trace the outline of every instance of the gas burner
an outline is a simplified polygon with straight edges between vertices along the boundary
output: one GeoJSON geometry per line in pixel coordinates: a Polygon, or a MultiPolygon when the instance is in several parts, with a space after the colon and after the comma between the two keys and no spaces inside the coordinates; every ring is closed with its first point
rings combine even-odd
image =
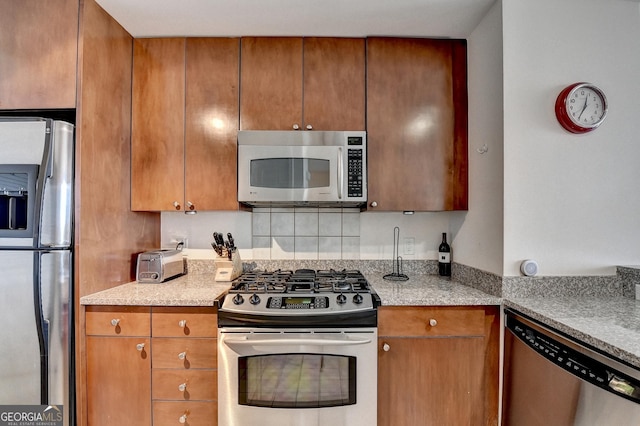
{"type": "Polygon", "coordinates": [[[309,294],[322,293],[363,293],[370,292],[370,288],[364,276],[358,270],[344,270],[338,271],[333,269],[316,271],[309,269],[299,269],[294,271],[284,270],[279,270],[271,272],[263,271],[254,271],[245,273],[232,282],[230,293],[294,293],[298,294],[305,293],[309,294]]]}

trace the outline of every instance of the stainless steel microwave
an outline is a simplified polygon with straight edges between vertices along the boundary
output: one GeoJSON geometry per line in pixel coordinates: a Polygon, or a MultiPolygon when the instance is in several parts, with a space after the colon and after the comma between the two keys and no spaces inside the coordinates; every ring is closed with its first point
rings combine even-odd
{"type": "Polygon", "coordinates": [[[367,204],[367,167],[366,132],[362,131],[239,131],[238,136],[238,202],[255,207],[284,206],[354,207],[367,204]]]}

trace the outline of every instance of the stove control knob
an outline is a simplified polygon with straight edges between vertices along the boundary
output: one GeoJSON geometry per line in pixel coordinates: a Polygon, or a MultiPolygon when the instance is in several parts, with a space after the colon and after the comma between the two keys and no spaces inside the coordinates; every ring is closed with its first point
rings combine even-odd
{"type": "Polygon", "coordinates": [[[235,305],[241,305],[243,302],[244,304],[244,299],[241,294],[236,294],[232,300],[235,305]]]}
{"type": "Polygon", "coordinates": [[[363,297],[360,293],[356,293],[353,298],[353,302],[356,304],[361,304],[363,301],[363,297]]]}
{"type": "Polygon", "coordinates": [[[260,298],[257,294],[253,294],[250,298],[250,300],[249,300],[252,305],[256,305],[259,304],[261,299],[260,298]]]}
{"type": "Polygon", "coordinates": [[[338,304],[343,305],[341,304],[345,304],[347,299],[345,295],[341,293],[341,294],[338,295],[336,300],[338,304]]]}

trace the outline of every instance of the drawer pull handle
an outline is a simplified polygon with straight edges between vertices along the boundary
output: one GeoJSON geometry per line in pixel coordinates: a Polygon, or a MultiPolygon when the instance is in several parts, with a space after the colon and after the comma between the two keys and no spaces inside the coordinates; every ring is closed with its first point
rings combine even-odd
{"type": "Polygon", "coordinates": [[[187,321],[185,320],[180,320],[178,323],[179,327],[184,328],[186,327],[187,321]]]}
{"type": "Polygon", "coordinates": [[[438,324],[436,319],[431,319],[429,320],[429,324],[431,327],[435,327],[438,324]]]}
{"type": "Polygon", "coordinates": [[[387,352],[390,351],[390,345],[388,343],[384,343],[382,349],[383,347],[383,351],[387,352]]]}
{"type": "Polygon", "coordinates": [[[181,360],[184,360],[185,359],[187,355],[186,351],[185,351],[183,352],[182,352],[178,354],[178,358],[181,360]]]}
{"type": "Polygon", "coordinates": [[[110,321],[112,322],[110,322],[113,327],[117,327],[119,325],[120,319],[117,319],[115,318],[110,321]]]}
{"type": "Polygon", "coordinates": [[[178,386],[178,390],[181,392],[185,392],[187,387],[187,384],[185,383],[183,383],[178,386]]]}
{"type": "Polygon", "coordinates": [[[187,415],[186,413],[184,414],[179,418],[179,422],[182,424],[185,424],[187,420],[187,415]]]}
{"type": "Polygon", "coordinates": [[[136,347],[137,351],[142,352],[144,350],[145,346],[145,344],[144,343],[140,343],[136,345],[136,347]]]}

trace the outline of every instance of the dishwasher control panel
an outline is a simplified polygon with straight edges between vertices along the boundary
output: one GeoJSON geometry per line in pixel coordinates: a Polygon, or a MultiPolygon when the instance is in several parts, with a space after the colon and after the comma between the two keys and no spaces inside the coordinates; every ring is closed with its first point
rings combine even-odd
{"type": "Polygon", "coordinates": [[[594,385],[640,404],[640,381],[612,368],[597,360],[590,357],[527,325],[510,315],[506,315],[506,328],[512,332],[517,338],[548,360],[574,375],[594,385]]]}

